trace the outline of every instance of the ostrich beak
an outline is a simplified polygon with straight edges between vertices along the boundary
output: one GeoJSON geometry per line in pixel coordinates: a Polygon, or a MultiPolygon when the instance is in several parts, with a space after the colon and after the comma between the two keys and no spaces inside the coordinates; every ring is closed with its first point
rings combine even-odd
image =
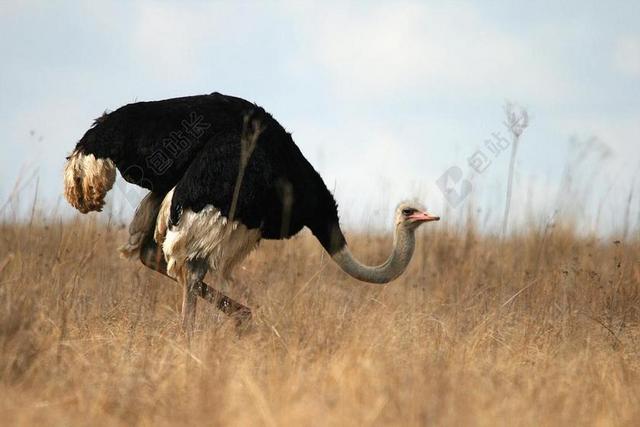
{"type": "Polygon", "coordinates": [[[433,216],[429,214],[426,212],[417,212],[408,217],[415,221],[420,222],[439,221],[441,217],[437,216],[433,216]]]}

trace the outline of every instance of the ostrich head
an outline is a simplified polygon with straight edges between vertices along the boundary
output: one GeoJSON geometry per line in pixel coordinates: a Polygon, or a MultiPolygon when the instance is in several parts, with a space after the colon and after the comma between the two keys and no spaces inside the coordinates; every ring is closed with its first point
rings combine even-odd
{"type": "Polygon", "coordinates": [[[400,276],[409,264],[415,248],[415,231],[421,224],[432,221],[437,221],[441,218],[429,214],[421,204],[414,202],[401,202],[396,209],[394,221],[395,228],[393,238],[393,246],[391,254],[385,262],[376,266],[367,266],[355,259],[346,245],[331,257],[346,273],[359,280],[371,283],[386,283],[400,276]]]}
{"type": "Polygon", "coordinates": [[[431,215],[429,214],[424,206],[416,202],[402,202],[397,206],[395,213],[395,222],[396,228],[402,227],[409,231],[412,231],[416,229],[421,225],[427,222],[434,221],[439,221],[440,217],[431,215]]]}

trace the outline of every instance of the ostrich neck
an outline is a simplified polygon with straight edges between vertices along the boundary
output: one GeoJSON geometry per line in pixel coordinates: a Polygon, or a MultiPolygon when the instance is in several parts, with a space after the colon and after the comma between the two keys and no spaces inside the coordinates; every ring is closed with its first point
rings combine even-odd
{"type": "Polygon", "coordinates": [[[359,280],[367,282],[380,284],[390,282],[402,274],[408,265],[413,255],[415,244],[415,240],[414,231],[401,226],[397,226],[394,235],[393,248],[391,254],[385,262],[377,266],[368,266],[361,263],[353,257],[347,245],[335,253],[332,258],[346,273],[359,280]]]}

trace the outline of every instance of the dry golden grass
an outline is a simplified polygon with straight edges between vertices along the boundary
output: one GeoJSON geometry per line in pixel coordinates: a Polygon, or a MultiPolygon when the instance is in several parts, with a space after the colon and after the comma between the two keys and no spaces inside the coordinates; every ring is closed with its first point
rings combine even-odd
{"type": "MultiPolygon", "coordinates": [[[[200,299],[198,307],[198,331],[189,347],[179,331],[179,288],[172,282],[138,264],[119,259],[115,248],[125,239],[124,230],[86,218],[82,221],[0,225],[0,420],[10,425],[155,425],[192,424],[221,425],[640,425],[640,239],[626,242],[580,238],[567,231],[529,232],[501,240],[477,236],[471,228],[461,233],[446,232],[441,224],[424,226],[411,267],[397,282],[385,287],[356,283],[331,264],[313,238],[306,234],[287,242],[264,242],[238,273],[239,285],[228,294],[256,309],[252,329],[238,335],[233,324],[200,299]]],[[[361,259],[371,262],[383,260],[391,244],[388,238],[349,235],[353,250],[361,259]]]]}

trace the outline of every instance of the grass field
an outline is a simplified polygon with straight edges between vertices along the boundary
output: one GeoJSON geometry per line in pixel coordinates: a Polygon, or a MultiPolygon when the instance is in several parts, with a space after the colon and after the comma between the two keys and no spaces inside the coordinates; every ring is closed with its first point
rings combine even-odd
{"type": "MultiPolygon", "coordinates": [[[[398,281],[383,287],[358,283],[339,271],[307,233],[286,242],[264,242],[238,272],[238,285],[227,293],[254,308],[254,321],[248,330],[238,334],[233,323],[200,299],[198,307],[198,330],[189,346],[179,331],[180,290],[175,283],[137,263],[118,259],[116,247],[126,240],[124,227],[105,224],[93,217],[74,222],[55,221],[0,225],[0,419],[4,425],[225,425],[236,426],[259,425],[640,425],[640,238],[623,241],[580,237],[561,227],[523,232],[503,240],[475,234],[473,227],[455,233],[440,224],[424,226],[411,267],[398,281]]],[[[390,236],[346,234],[358,258],[371,263],[385,259],[390,247],[390,236]]]]}

